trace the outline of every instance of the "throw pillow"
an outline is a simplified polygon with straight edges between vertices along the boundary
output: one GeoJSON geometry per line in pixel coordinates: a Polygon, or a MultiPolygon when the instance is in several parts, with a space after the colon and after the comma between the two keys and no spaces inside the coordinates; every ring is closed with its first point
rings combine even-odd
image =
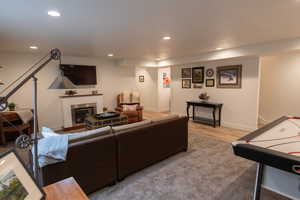
{"type": "Polygon", "coordinates": [[[137,105],[123,105],[123,111],[136,111],[137,105]]]}

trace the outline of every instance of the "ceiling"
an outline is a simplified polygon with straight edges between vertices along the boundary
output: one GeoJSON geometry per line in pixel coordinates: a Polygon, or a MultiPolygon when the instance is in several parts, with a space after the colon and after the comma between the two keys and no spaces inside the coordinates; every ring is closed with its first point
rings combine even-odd
{"type": "Polygon", "coordinates": [[[300,28],[299,24],[300,14],[300,0],[294,0],[10,0],[1,2],[0,13],[0,51],[11,52],[35,52],[44,53],[55,47],[60,48],[64,55],[83,56],[105,56],[109,53],[115,53],[115,58],[136,59],[154,59],[159,57],[163,59],[175,57],[190,56],[204,52],[213,51],[217,48],[228,48],[296,37],[300,37],[300,28]],[[47,15],[48,10],[58,10],[62,17],[54,18],[47,15]],[[29,50],[30,45],[37,45],[39,50],[29,50]],[[166,41],[161,38],[166,35],[171,36],[171,40],[166,41]]]}

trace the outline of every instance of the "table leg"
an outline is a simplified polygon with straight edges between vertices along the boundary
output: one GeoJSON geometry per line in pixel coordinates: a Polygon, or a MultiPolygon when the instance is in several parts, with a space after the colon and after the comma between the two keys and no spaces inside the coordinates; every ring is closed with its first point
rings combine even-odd
{"type": "Polygon", "coordinates": [[[213,126],[216,127],[216,118],[215,114],[216,108],[214,106],[213,111],[213,126]]]}
{"type": "Polygon", "coordinates": [[[256,178],[255,187],[254,189],[253,200],[260,200],[261,187],[263,175],[263,171],[264,165],[260,163],[257,164],[256,178]]]}
{"type": "Polygon", "coordinates": [[[190,106],[191,105],[187,104],[187,110],[186,108],[187,114],[188,120],[189,118],[189,110],[190,106]]]}
{"type": "Polygon", "coordinates": [[[192,117],[194,121],[195,119],[195,106],[193,106],[193,116],[192,117]]]}
{"type": "Polygon", "coordinates": [[[221,113],[222,107],[219,107],[219,126],[221,126],[221,113]]]}

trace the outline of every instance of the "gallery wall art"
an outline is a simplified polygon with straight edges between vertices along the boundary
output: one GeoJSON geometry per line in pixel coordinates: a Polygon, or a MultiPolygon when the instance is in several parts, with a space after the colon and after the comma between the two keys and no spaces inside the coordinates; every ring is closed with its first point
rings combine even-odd
{"type": "Polygon", "coordinates": [[[192,78],[192,69],[190,68],[182,68],[181,71],[181,78],[192,78]]]}
{"type": "Polygon", "coordinates": [[[241,88],[242,86],[242,65],[233,65],[231,66],[227,66],[217,67],[217,88],[241,88]]]}
{"type": "Polygon", "coordinates": [[[192,83],[204,83],[204,69],[206,68],[202,67],[193,67],[192,70],[192,83]]]}
{"type": "Polygon", "coordinates": [[[182,79],[182,88],[187,89],[191,88],[191,79],[182,79]]]}

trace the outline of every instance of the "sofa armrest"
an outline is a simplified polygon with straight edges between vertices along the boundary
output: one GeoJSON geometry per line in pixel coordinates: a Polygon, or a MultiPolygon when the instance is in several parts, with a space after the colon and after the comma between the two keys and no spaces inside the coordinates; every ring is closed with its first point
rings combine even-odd
{"type": "Polygon", "coordinates": [[[138,105],[136,110],[138,111],[142,111],[143,110],[143,106],[138,105]]]}
{"type": "Polygon", "coordinates": [[[109,134],[107,135],[99,136],[99,137],[75,143],[70,145],[68,150],[67,159],[65,162],[58,163],[41,168],[42,177],[43,185],[48,185],[69,177],[73,176],[82,188],[86,193],[90,193],[110,184],[115,183],[117,175],[116,152],[116,142],[115,138],[113,134],[109,134]]]}
{"type": "Polygon", "coordinates": [[[123,108],[120,106],[121,107],[117,107],[115,110],[118,112],[123,112],[123,108]]]}

